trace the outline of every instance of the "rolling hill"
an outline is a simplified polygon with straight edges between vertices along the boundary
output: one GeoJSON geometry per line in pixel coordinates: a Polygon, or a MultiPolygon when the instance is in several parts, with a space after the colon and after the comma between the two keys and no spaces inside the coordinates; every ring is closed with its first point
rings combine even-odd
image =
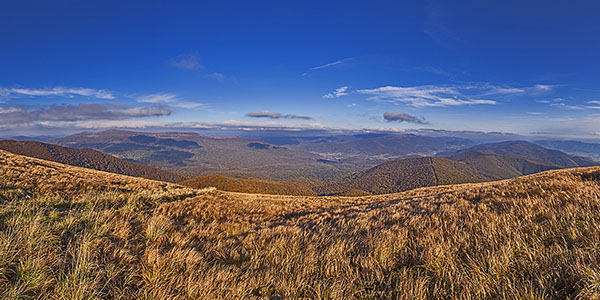
{"type": "Polygon", "coordinates": [[[597,161],[600,161],[600,144],[596,143],[591,143],[578,141],[566,140],[539,140],[534,142],[535,143],[544,147],[551,149],[559,150],[574,155],[582,156],[594,159],[597,161]]]}
{"type": "Polygon", "coordinates": [[[526,141],[508,141],[506,142],[483,144],[472,147],[468,149],[460,151],[452,157],[456,157],[468,152],[476,152],[487,153],[500,156],[510,157],[542,162],[546,163],[546,164],[559,166],[564,168],[582,166],[593,165],[596,163],[588,159],[576,156],[572,156],[560,151],[548,149],[526,141]]]}
{"type": "Polygon", "coordinates": [[[599,164],[589,159],[569,155],[559,151],[547,149],[525,141],[509,141],[504,142],[478,145],[465,150],[461,150],[446,158],[425,157],[402,159],[390,161],[340,180],[324,184],[314,189],[320,194],[333,194],[344,193],[348,191],[362,191],[373,194],[392,193],[422,187],[473,182],[479,182],[512,178],[548,170],[566,168],[593,166],[599,164]]]}
{"type": "Polygon", "coordinates": [[[194,188],[206,188],[213,187],[223,191],[264,194],[293,195],[302,195],[307,196],[316,194],[308,183],[284,181],[271,181],[251,178],[249,179],[244,179],[220,176],[221,175],[207,175],[198,177],[181,182],[182,185],[188,186],[194,188]]]}
{"type": "Polygon", "coordinates": [[[373,194],[383,194],[404,191],[416,188],[423,187],[461,183],[486,181],[486,179],[473,169],[464,163],[458,162],[443,158],[425,157],[394,160],[381,164],[375,167],[347,178],[316,188],[319,194],[331,194],[346,193],[349,191],[362,191],[373,194]]]}
{"type": "Polygon", "coordinates": [[[246,194],[194,189],[172,184],[76,167],[0,151],[0,283],[0,294],[7,299],[39,298],[76,299],[290,299],[597,299],[600,263],[598,259],[600,200],[600,167],[550,171],[503,181],[424,188],[401,193],[366,197],[305,197],[246,194]]]}
{"type": "Polygon", "coordinates": [[[32,141],[0,140],[0,149],[8,151],[13,153],[61,163],[76,166],[125,175],[170,182],[179,182],[185,180],[185,177],[166,171],[156,168],[124,160],[102,152],[87,148],[79,149],[32,141]]]}

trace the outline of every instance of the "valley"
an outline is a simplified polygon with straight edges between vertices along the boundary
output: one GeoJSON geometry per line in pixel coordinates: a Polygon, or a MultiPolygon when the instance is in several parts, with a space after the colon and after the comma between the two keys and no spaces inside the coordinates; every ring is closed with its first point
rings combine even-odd
{"type": "Polygon", "coordinates": [[[196,188],[215,187],[224,191],[271,194],[302,195],[364,195],[394,193],[422,187],[464,183],[472,183],[506,179],[554,169],[594,166],[599,164],[588,158],[570,155],[560,151],[548,149],[528,141],[508,141],[483,144],[460,138],[419,136],[412,134],[368,134],[321,137],[281,137],[266,139],[274,144],[259,140],[228,136],[211,137],[189,132],[150,133],[111,130],[98,132],[84,132],[51,140],[47,143],[24,141],[0,140],[0,148],[16,153],[63,163],[122,174],[180,183],[196,188]],[[334,156],[331,151],[338,151],[334,156]]]}

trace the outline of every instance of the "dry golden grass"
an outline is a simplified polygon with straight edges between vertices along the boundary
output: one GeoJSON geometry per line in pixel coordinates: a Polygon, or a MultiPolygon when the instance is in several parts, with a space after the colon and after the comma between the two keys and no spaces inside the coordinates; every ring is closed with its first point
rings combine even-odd
{"type": "Polygon", "coordinates": [[[362,197],[306,197],[244,194],[185,188],[175,185],[77,168],[14,155],[0,151],[0,297],[7,299],[411,299],[600,299],[600,167],[552,171],[505,181],[424,188],[397,194],[362,197]]]}

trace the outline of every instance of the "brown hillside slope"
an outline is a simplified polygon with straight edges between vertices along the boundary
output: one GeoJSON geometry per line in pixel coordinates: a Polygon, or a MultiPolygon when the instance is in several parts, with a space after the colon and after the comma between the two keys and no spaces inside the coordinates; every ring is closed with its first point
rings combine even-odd
{"type": "Polygon", "coordinates": [[[399,192],[421,187],[462,183],[471,183],[507,179],[554,169],[596,166],[597,162],[558,151],[547,149],[525,141],[511,141],[501,143],[483,144],[461,151],[447,158],[423,157],[393,160],[340,180],[328,182],[314,189],[320,194],[344,194],[348,191],[363,191],[374,194],[379,194],[399,192]]]}
{"type": "Polygon", "coordinates": [[[416,158],[399,159],[387,162],[343,180],[328,183],[321,187],[314,188],[321,194],[329,194],[344,193],[352,190],[357,191],[362,191],[374,194],[380,194],[400,192],[421,187],[485,181],[486,179],[465,163],[453,161],[445,158],[420,157],[416,158]]]}
{"type": "Polygon", "coordinates": [[[0,140],[0,149],[8,151],[13,153],[42,159],[71,165],[114,173],[156,180],[171,182],[179,182],[185,180],[185,177],[153,167],[124,160],[102,152],[87,148],[80,149],[61,146],[38,142],[28,141],[0,140]]]}
{"type": "Polygon", "coordinates": [[[180,184],[194,188],[203,188],[214,187],[220,190],[225,191],[248,193],[267,194],[290,195],[302,195],[307,196],[316,195],[309,184],[297,182],[285,181],[273,181],[249,178],[250,179],[243,179],[228,177],[217,175],[208,175],[186,180],[180,184]]]}
{"type": "Polygon", "coordinates": [[[598,248],[600,241],[600,167],[551,171],[504,181],[425,188],[397,194],[353,198],[337,197],[302,197],[195,191],[174,185],[62,165],[0,151],[0,294],[7,299],[31,298],[186,299],[266,299],[270,298],[357,299],[595,299],[599,297],[600,259],[598,248]],[[78,184],[59,184],[80,179],[78,184]],[[50,179],[54,182],[37,188],[50,179]]]}

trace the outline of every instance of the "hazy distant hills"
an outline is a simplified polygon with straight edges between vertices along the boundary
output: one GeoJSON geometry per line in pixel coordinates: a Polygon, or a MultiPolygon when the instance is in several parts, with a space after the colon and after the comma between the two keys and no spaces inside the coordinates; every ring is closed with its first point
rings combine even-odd
{"type": "Polygon", "coordinates": [[[81,148],[86,147],[109,153],[125,159],[166,169],[190,177],[217,174],[230,177],[285,181],[301,179],[314,182],[331,181],[341,176],[347,176],[355,172],[372,167],[389,159],[430,155],[446,151],[456,151],[474,145],[472,141],[464,139],[448,137],[429,137],[410,134],[365,134],[322,137],[288,137],[268,138],[264,141],[235,137],[212,137],[190,132],[149,133],[115,130],[108,130],[99,132],[84,132],[53,140],[49,142],[65,146],[81,148]]]}
{"type": "Polygon", "coordinates": [[[114,173],[163,181],[172,182],[180,182],[186,178],[183,176],[156,168],[124,160],[102,152],[87,148],[79,149],[38,142],[28,141],[0,140],[0,149],[8,151],[13,153],[60,163],[114,173]]]}
{"type": "Polygon", "coordinates": [[[456,154],[449,157],[451,159],[464,162],[484,176],[492,180],[504,179],[553,169],[591,166],[598,164],[590,159],[569,155],[560,151],[548,149],[525,141],[510,141],[506,142],[479,145],[466,150],[460,151],[456,154]]]}
{"type": "Polygon", "coordinates": [[[556,150],[552,150],[524,141],[505,142],[479,145],[468,149],[459,151],[455,154],[446,158],[427,157],[400,159],[387,162],[344,179],[329,183],[317,189],[319,193],[326,194],[343,193],[347,191],[363,191],[374,194],[391,193],[422,187],[472,182],[479,182],[511,178],[553,169],[593,166],[598,164],[593,161],[585,158],[573,156],[556,150]]]}
{"type": "Polygon", "coordinates": [[[534,142],[537,144],[547,148],[554,149],[566,152],[570,154],[588,157],[600,161],[600,144],[594,143],[590,143],[578,141],[564,140],[540,140],[534,142]]]}
{"type": "Polygon", "coordinates": [[[475,144],[472,140],[452,137],[433,137],[410,134],[392,134],[366,133],[368,134],[342,135],[322,137],[283,137],[265,138],[266,141],[278,145],[283,145],[289,148],[322,154],[332,157],[344,158],[360,156],[372,159],[379,159],[418,156],[434,155],[440,152],[464,149],[475,144]]]}
{"type": "Polygon", "coordinates": [[[335,175],[336,166],[332,166],[319,155],[278,146],[255,140],[228,136],[212,137],[190,132],[148,133],[114,130],[97,132],[84,132],[49,141],[61,145],[80,148],[87,147],[113,154],[125,159],[163,168],[193,177],[227,171],[243,177],[260,177],[268,179],[283,179],[287,176],[292,177],[296,169],[308,169],[308,176],[315,176],[316,169],[333,170],[335,175]]]}
{"type": "Polygon", "coordinates": [[[466,150],[459,151],[456,155],[460,155],[467,152],[479,151],[496,155],[540,161],[550,165],[552,164],[563,167],[568,167],[587,166],[596,164],[592,161],[582,157],[572,156],[560,151],[548,149],[525,141],[508,141],[506,142],[484,144],[475,146],[466,150]]]}

